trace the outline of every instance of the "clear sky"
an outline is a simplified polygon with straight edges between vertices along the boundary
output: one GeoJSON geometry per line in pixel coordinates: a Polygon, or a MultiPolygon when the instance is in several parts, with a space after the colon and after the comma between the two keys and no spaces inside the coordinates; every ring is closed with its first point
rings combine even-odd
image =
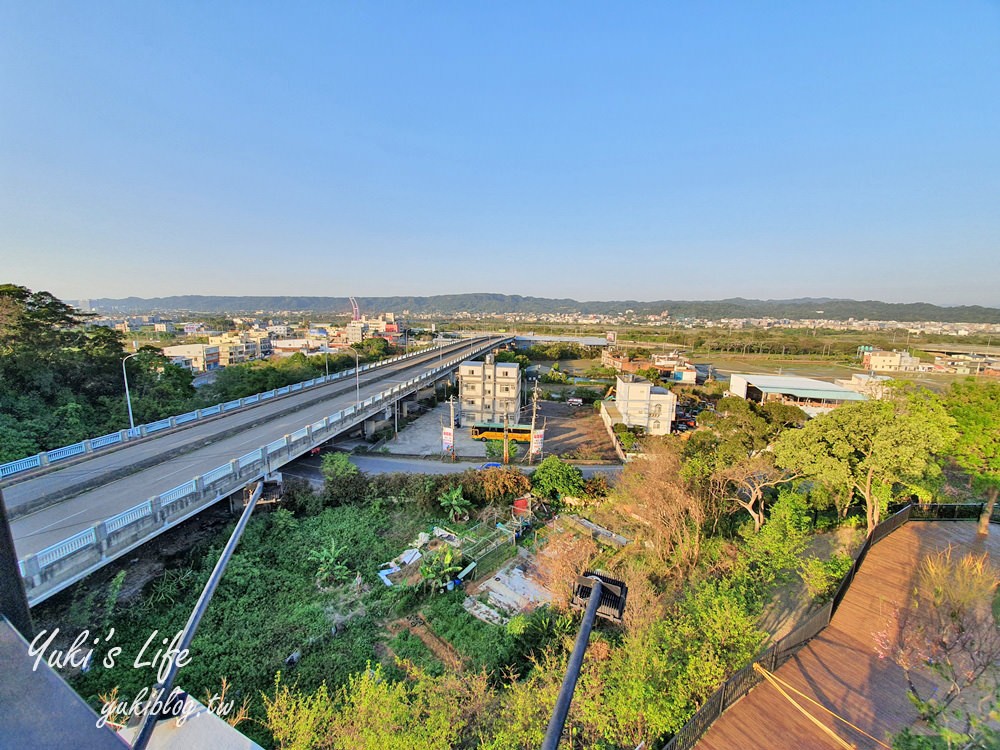
{"type": "Polygon", "coordinates": [[[69,299],[180,294],[388,295],[486,292],[594,299],[695,299],[825,296],[1000,306],[1000,2],[582,2],[61,2],[0,0],[0,278],[69,299]]]}

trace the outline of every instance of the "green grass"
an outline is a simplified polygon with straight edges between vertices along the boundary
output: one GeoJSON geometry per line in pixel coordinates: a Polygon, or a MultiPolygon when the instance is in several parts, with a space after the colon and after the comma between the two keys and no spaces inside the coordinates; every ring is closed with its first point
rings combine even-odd
{"type": "Polygon", "coordinates": [[[438,676],[444,673],[444,667],[440,660],[435,656],[421,639],[409,630],[404,630],[389,641],[388,645],[399,659],[405,659],[432,675],[438,676]]]}
{"type": "MultiPolygon", "coordinates": [[[[275,672],[281,670],[302,689],[312,691],[325,681],[332,690],[376,659],[375,644],[384,638],[378,617],[391,601],[375,572],[379,564],[394,557],[425,524],[416,511],[388,508],[377,502],[368,505],[328,508],[314,516],[296,518],[286,511],[259,514],[251,520],[201,623],[191,648],[191,662],[178,673],[177,684],[196,697],[218,692],[222,677],[228,678],[238,702],[249,696],[253,718],[263,719],[262,693],[272,690],[275,672]],[[315,584],[316,563],[309,560],[309,553],[333,542],[350,550],[343,561],[351,570],[351,583],[332,591],[320,591],[315,584]],[[354,571],[359,571],[372,589],[360,601],[352,587],[354,571]],[[333,617],[352,615],[334,636],[331,632],[333,617]],[[283,660],[297,650],[302,656],[295,667],[286,667],[283,660]]],[[[146,588],[140,601],[114,612],[108,623],[116,628],[112,643],[95,648],[95,668],[70,680],[77,692],[96,706],[99,694],[118,688],[120,698],[131,701],[141,689],[157,681],[154,671],[131,666],[149,635],[157,630],[153,650],[183,627],[232,529],[222,531],[205,554],[198,556],[190,567],[168,571],[146,588]],[[123,648],[113,668],[105,668],[100,661],[111,645],[123,648]]],[[[249,722],[239,728],[266,747],[271,742],[259,725],[249,722]]],[[[100,622],[97,607],[90,622],[100,622]]]]}

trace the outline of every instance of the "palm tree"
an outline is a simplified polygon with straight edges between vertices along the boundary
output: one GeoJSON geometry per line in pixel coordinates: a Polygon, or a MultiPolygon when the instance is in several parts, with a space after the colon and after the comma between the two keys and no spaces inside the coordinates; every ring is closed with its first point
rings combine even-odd
{"type": "Polygon", "coordinates": [[[459,517],[466,515],[473,505],[468,499],[464,498],[461,486],[457,486],[446,492],[439,497],[439,504],[449,513],[449,517],[452,522],[456,522],[459,517]]]}
{"type": "Polygon", "coordinates": [[[333,539],[328,547],[310,552],[308,559],[312,562],[318,563],[316,578],[321,585],[331,582],[342,582],[348,579],[350,571],[340,560],[346,552],[346,547],[340,546],[333,539]]]}
{"type": "Polygon", "coordinates": [[[455,573],[461,571],[460,559],[450,546],[427,556],[420,568],[420,573],[424,583],[425,587],[429,585],[438,589],[443,588],[453,577],[455,573]]]}

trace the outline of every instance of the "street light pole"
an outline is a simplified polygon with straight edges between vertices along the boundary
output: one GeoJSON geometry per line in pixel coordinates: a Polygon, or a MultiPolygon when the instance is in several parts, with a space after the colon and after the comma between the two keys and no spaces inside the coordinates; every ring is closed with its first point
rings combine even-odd
{"type": "Polygon", "coordinates": [[[131,431],[135,429],[131,402],[126,368],[125,363],[129,358],[137,356],[139,352],[135,352],[125,356],[122,361],[122,368],[125,390],[130,427],[131,431]]]}
{"type": "Polygon", "coordinates": [[[349,346],[347,348],[352,351],[355,357],[356,361],[355,373],[356,377],[356,407],[360,404],[359,385],[359,354],[353,347],[349,346]]]}

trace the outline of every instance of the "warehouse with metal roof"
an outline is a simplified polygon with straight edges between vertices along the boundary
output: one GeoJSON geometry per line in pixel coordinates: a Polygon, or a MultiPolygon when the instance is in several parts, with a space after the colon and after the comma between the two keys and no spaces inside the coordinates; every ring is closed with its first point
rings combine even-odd
{"type": "Polygon", "coordinates": [[[793,376],[741,374],[733,374],[730,379],[729,394],[761,404],[773,401],[777,401],[799,407],[810,416],[816,416],[830,411],[845,402],[861,401],[868,400],[865,395],[832,383],[815,379],[793,376]]]}

